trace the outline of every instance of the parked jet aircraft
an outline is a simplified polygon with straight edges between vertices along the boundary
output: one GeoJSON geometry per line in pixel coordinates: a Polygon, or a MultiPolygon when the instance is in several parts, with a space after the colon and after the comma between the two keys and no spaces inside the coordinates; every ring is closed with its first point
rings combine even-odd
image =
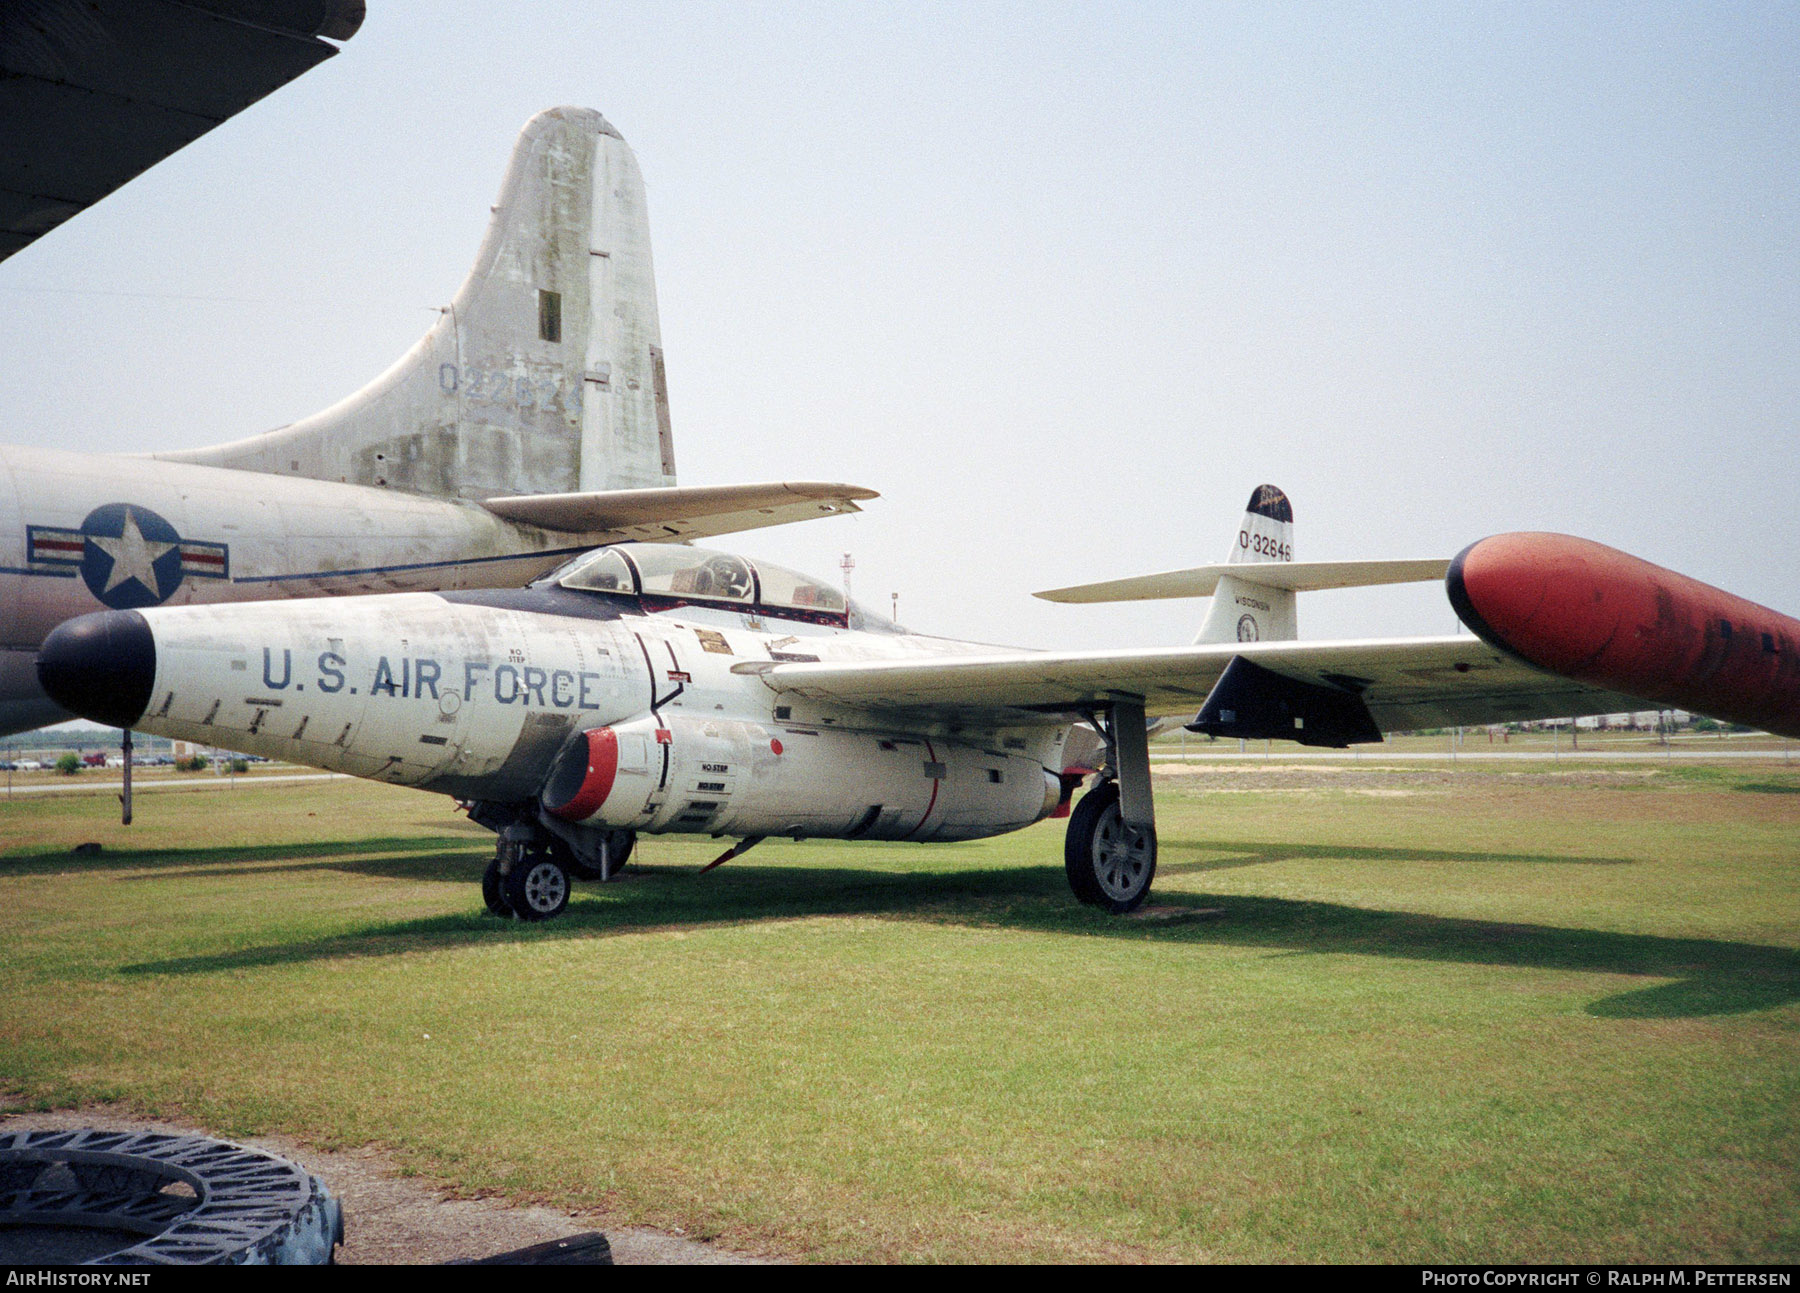
{"type": "Polygon", "coordinates": [[[855,510],[874,492],[845,485],[807,482],[678,488],[643,185],[635,157],[618,132],[595,111],[558,107],[529,121],[517,143],[475,267],[430,332],[386,373],[338,404],[288,427],[211,448],[128,457],[0,446],[0,736],[71,717],[40,690],[31,662],[46,632],[69,617],[93,610],[404,590],[518,587],[598,543],[630,539],[680,541],[855,510]]]}
{"type": "Polygon", "coordinates": [[[769,836],[924,841],[973,839],[1022,828],[1067,806],[1080,775],[1064,754],[1078,722],[1105,738],[1097,781],[1070,813],[1064,852],[1068,879],[1079,900],[1125,913],[1147,897],[1157,860],[1146,714],[1195,711],[1194,731],[1335,747],[1381,739],[1382,732],[1674,705],[1800,737],[1800,622],[1600,545],[1559,535],[1502,535],[1472,544],[1452,561],[1294,562],[1292,507],[1278,488],[1255,491],[1226,564],[1048,593],[1063,601],[1212,594],[1199,642],[1182,648],[1068,652],[1012,651],[913,634],[851,604],[827,583],[725,552],[665,543],[617,543],[583,554],[526,589],[105,611],[66,622],[45,640],[37,668],[55,701],[91,719],[451,795],[500,837],[483,889],[490,909],[538,920],[562,911],[573,876],[605,879],[617,872],[639,831],[735,837],[720,863],[769,836]],[[1297,591],[1442,577],[1458,615],[1479,636],[1297,642],[1297,591]]]}

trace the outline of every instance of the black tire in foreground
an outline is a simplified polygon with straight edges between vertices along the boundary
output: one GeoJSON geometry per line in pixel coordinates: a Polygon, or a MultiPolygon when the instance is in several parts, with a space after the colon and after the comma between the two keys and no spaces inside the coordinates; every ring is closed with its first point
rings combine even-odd
{"type": "MultiPolygon", "coordinates": [[[[3,1241],[61,1229],[77,1235],[119,1235],[118,1248],[89,1257],[88,1264],[112,1265],[279,1264],[327,1264],[343,1237],[342,1208],[323,1183],[295,1164],[262,1151],[201,1136],[77,1129],[2,1132],[0,1136],[0,1263],[12,1263],[3,1241]]],[[[71,1278],[64,1283],[98,1282],[71,1278]]]]}
{"type": "Polygon", "coordinates": [[[1119,809],[1118,783],[1108,780],[1088,792],[1071,811],[1065,842],[1065,871],[1076,898],[1086,904],[1099,906],[1116,915],[1136,910],[1148,896],[1155,873],[1157,843],[1154,829],[1135,827],[1124,822],[1119,809]]]}

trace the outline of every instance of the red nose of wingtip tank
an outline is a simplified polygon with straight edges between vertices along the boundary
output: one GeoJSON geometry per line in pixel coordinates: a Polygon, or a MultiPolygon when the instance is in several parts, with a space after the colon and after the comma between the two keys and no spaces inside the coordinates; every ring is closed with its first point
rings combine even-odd
{"type": "Polygon", "coordinates": [[[1800,736],[1800,621],[1599,543],[1559,534],[1514,532],[1481,540],[1464,549],[1452,563],[1446,582],[1450,600],[1462,621],[1487,642],[1555,673],[1668,707],[1677,707],[1791,736],[1800,736]]]}

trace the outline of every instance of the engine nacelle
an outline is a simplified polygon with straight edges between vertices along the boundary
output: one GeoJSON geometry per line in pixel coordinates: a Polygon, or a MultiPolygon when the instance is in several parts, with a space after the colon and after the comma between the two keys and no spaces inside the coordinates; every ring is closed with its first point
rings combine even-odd
{"type": "Polygon", "coordinates": [[[789,727],[680,715],[660,721],[648,715],[627,723],[588,729],[563,749],[540,795],[545,811],[567,822],[656,833],[937,841],[978,838],[1019,829],[1053,813],[1060,796],[1060,780],[1034,760],[915,736],[789,727]]]}

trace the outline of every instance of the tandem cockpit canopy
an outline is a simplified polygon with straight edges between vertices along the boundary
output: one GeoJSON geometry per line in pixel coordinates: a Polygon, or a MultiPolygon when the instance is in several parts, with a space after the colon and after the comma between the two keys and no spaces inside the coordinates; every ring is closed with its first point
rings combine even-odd
{"type": "MultiPolygon", "coordinates": [[[[849,628],[852,610],[839,588],[787,568],[712,549],[676,544],[627,543],[605,547],[574,558],[542,581],[572,590],[638,597],[648,610],[704,605],[849,628]]],[[[882,627],[887,621],[856,608],[857,627],[882,627]]]]}

